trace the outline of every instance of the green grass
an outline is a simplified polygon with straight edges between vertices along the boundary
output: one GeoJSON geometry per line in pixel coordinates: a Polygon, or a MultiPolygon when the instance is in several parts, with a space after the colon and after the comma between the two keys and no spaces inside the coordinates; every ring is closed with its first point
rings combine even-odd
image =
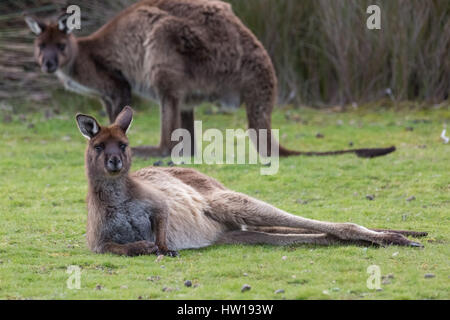
{"type": "MultiPolygon", "coordinates": [[[[439,137],[444,123],[450,120],[449,107],[426,111],[404,110],[395,112],[387,110],[374,111],[362,109],[346,113],[336,113],[306,109],[276,110],[273,116],[273,128],[280,128],[281,142],[288,147],[307,150],[322,150],[347,147],[350,141],[357,147],[397,145],[398,151],[388,156],[370,160],[357,158],[351,155],[318,158],[296,157],[281,160],[278,175],[261,177],[258,165],[201,165],[192,167],[216,178],[230,188],[264,200],[292,213],[315,219],[344,222],[349,221],[371,227],[397,228],[429,231],[429,237],[420,240],[425,246],[424,250],[404,247],[366,248],[354,246],[330,247],[308,246],[286,247],[258,246],[215,246],[203,249],[181,251],[179,258],[165,258],[158,263],[155,256],[127,257],[94,254],[87,249],[84,238],[86,218],[85,196],[87,188],[84,172],[83,154],[86,142],[77,130],[73,117],[75,112],[81,110],[98,116],[100,109],[97,103],[65,93],[57,98],[60,114],[47,120],[42,111],[19,116],[15,114],[12,122],[0,124],[0,209],[0,299],[7,299],[188,299],[450,299],[449,236],[450,190],[450,145],[444,145],[439,137]],[[371,265],[379,265],[382,275],[393,274],[394,278],[379,291],[367,289],[367,267],[371,265]],[[81,290],[71,290],[66,287],[69,265],[81,266],[81,290]],[[306,122],[301,124],[285,118],[285,112],[306,122]],[[242,284],[251,284],[251,291],[241,293],[242,284]],[[184,286],[184,280],[191,280],[195,286],[189,288],[184,286]],[[285,289],[285,294],[274,294],[276,289],[285,289]],[[368,193],[376,197],[372,202],[366,199],[368,193]],[[436,277],[428,279],[423,276],[432,272],[436,277]],[[160,276],[158,281],[146,280],[152,276],[160,276]],[[315,138],[317,131],[324,135],[323,139],[315,138]],[[416,200],[407,202],[409,196],[415,196],[416,200]],[[175,290],[163,292],[164,286],[175,290]]],[[[155,144],[159,138],[159,109],[140,106],[130,133],[131,144],[155,144]]],[[[204,121],[203,128],[246,128],[244,109],[232,115],[212,115],[206,112],[211,107],[205,106],[196,111],[197,118],[204,121]]],[[[152,164],[156,159],[134,161],[133,170],[152,164]]],[[[105,124],[105,117],[98,117],[105,124]]]]}

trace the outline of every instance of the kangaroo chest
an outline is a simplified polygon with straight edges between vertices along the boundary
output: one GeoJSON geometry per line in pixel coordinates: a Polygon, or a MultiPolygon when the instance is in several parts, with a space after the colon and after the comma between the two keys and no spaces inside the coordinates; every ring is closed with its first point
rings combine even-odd
{"type": "Polygon", "coordinates": [[[152,231],[152,227],[150,217],[150,212],[142,205],[137,202],[129,201],[116,206],[106,207],[106,220],[102,232],[102,237],[106,240],[112,241],[121,244],[143,240],[154,241],[154,235],[152,231]]]}

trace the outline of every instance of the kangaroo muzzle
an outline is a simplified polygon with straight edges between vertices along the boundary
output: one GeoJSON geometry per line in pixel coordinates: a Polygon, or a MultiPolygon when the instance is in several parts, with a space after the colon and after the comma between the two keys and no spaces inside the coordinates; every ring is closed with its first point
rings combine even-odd
{"type": "Polygon", "coordinates": [[[54,73],[58,68],[58,57],[56,53],[49,51],[51,52],[45,52],[43,56],[41,67],[42,71],[46,73],[54,73]]]}
{"type": "Polygon", "coordinates": [[[106,161],[106,168],[109,173],[114,173],[112,174],[119,173],[123,167],[123,165],[122,161],[119,156],[115,155],[108,157],[106,161]]]}

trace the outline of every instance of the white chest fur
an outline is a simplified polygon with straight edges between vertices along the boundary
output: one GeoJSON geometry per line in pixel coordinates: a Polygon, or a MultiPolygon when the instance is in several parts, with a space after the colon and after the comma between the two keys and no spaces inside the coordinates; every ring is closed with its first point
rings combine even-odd
{"type": "Polygon", "coordinates": [[[56,70],[56,75],[63,84],[66,89],[80,94],[82,95],[93,96],[98,96],[100,93],[96,90],[92,88],[83,85],[78,82],[60,70],[58,70],[57,72],[56,70]]]}

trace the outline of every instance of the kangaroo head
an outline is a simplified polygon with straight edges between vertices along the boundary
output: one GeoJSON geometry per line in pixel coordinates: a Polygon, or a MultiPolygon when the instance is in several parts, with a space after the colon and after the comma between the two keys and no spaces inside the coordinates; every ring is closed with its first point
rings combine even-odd
{"type": "Polygon", "coordinates": [[[59,18],[57,22],[47,23],[39,20],[30,16],[25,16],[25,21],[33,33],[37,36],[34,43],[34,47],[35,57],[43,72],[50,73],[55,72],[58,68],[63,67],[73,60],[77,53],[77,44],[75,36],[71,34],[72,30],[67,23],[68,15],[64,15],[59,18]]]}
{"type": "Polygon", "coordinates": [[[82,135],[89,140],[88,146],[86,152],[86,166],[89,178],[113,178],[122,176],[128,173],[131,166],[131,151],[128,145],[128,139],[126,134],[132,121],[133,112],[131,108],[126,106],[117,117],[114,123],[109,126],[100,126],[95,118],[84,114],[76,114],[76,121],[82,135]]]}

